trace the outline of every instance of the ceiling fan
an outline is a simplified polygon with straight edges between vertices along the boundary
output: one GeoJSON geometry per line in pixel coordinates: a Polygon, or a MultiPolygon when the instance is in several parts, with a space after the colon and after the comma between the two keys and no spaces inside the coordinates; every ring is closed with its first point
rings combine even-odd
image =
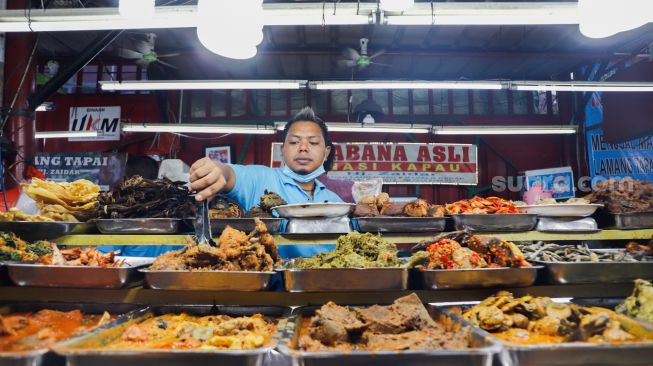
{"type": "Polygon", "coordinates": [[[372,65],[387,66],[391,66],[373,61],[377,57],[386,52],[382,50],[368,56],[368,46],[369,40],[366,38],[360,38],[360,52],[352,48],[346,48],[341,52],[344,58],[337,61],[338,66],[342,68],[349,68],[361,70],[365,69],[372,65]]]}
{"type": "Polygon", "coordinates": [[[180,53],[158,54],[155,50],[155,44],[157,36],[155,33],[133,33],[128,36],[130,47],[116,47],[115,50],[116,54],[120,57],[129,60],[133,60],[134,63],[146,69],[152,64],[156,63],[171,68],[177,69],[177,67],[169,63],[162,60],[162,58],[172,57],[181,55],[180,53]]]}

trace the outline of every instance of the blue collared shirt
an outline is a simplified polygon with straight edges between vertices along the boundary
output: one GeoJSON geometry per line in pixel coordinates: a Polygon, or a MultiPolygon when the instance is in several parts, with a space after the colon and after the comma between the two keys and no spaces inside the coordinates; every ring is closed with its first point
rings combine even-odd
{"type": "Polygon", "coordinates": [[[305,192],[293,179],[283,174],[281,168],[272,168],[260,165],[230,165],[234,171],[236,180],[233,189],[225,195],[236,201],[243,209],[247,211],[254,207],[259,205],[261,196],[265,193],[265,190],[279,194],[288,204],[305,203],[332,202],[342,202],[341,198],[333,192],[329,190],[319,181],[315,179],[315,188],[312,197],[305,192]]]}

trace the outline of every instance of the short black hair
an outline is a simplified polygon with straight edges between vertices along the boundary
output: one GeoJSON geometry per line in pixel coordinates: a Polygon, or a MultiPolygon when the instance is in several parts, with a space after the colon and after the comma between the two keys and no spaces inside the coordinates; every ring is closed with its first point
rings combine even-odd
{"type": "Polygon", "coordinates": [[[320,127],[325,143],[325,147],[332,147],[329,155],[325,161],[324,166],[325,170],[329,171],[333,162],[335,152],[333,148],[333,144],[330,139],[328,129],[324,121],[317,116],[314,111],[311,107],[306,107],[301,110],[290,120],[286,124],[283,131],[282,140],[285,144],[285,142],[288,132],[290,128],[295,122],[306,121],[312,122],[316,124],[320,127]]]}
{"type": "Polygon", "coordinates": [[[126,162],[125,177],[130,179],[132,176],[139,175],[149,180],[157,179],[159,167],[157,161],[152,158],[152,157],[144,155],[138,156],[130,156],[126,162]]]}

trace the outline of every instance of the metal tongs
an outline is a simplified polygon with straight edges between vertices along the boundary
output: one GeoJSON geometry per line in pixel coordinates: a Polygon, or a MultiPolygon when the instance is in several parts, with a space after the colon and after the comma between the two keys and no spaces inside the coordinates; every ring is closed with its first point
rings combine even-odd
{"type": "Polygon", "coordinates": [[[209,203],[208,198],[197,204],[197,209],[198,208],[194,223],[195,232],[194,239],[197,244],[208,244],[212,246],[217,247],[217,245],[212,239],[210,223],[209,214],[209,203]]]}

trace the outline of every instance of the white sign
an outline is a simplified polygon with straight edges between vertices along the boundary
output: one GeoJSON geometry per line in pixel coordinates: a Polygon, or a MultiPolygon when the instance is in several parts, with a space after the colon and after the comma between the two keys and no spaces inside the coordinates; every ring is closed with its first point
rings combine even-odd
{"type": "Polygon", "coordinates": [[[121,128],[120,120],[121,114],[121,110],[119,106],[111,107],[70,107],[69,131],[90,131],[97,130],[99,136],[95,137],[80,137],[68,138],[68,141],[116,141],[120,140],[121,128]]]}
{"type": "MultiPolygon", "coordinates": [[[[476,185],[478,181],[477,146],[468,144],[428,143],[334,143],[334,162],[328,174],[330,179],[358,181],[381,178],[385,184],[437,184],[460,185],[476,185]]],[[[281,143],[273,143],[271,167],[278,167],[282,166],[281,143]]]]}

